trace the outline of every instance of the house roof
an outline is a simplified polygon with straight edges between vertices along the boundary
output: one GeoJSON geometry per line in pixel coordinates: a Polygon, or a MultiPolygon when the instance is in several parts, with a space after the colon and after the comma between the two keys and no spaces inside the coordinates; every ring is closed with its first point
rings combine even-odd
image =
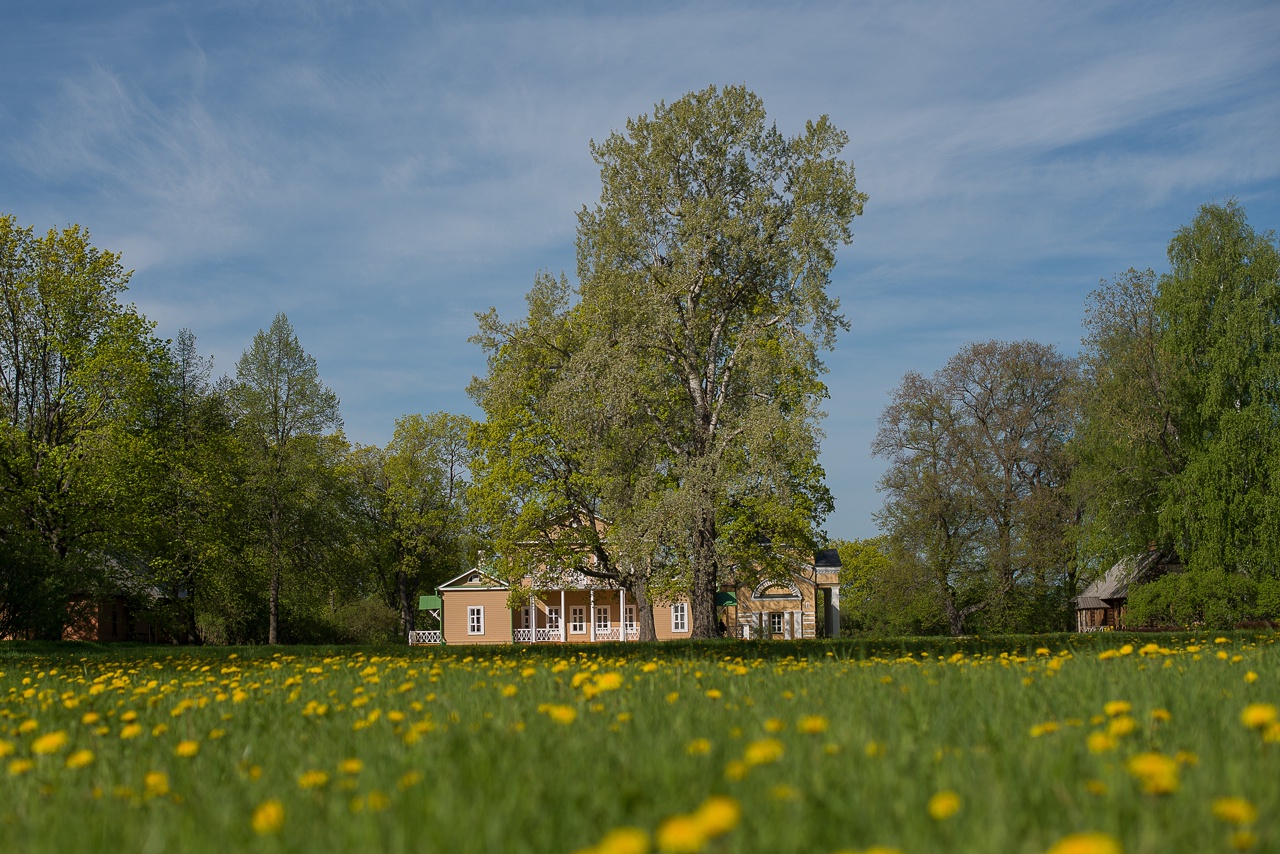
{"type": "Polygon", "coordinates": [[[824,568],[833,569],[838,569],[842,567],[842,563],[837,549],[822,549],[815,552],[815,567],[820,569],[824,568]]]}
{"type": "Polygon", "coordinates": [[[1154,549],[1143,553],[1124,557],[1099,578],[1093,582],[1074,599],[1077,609],[1110,607],[1105,600],[1126,599],[1130,586],[1152,580],[1165,572],[1181,568],[1177,556],[1167,551],[1154,549]]]}
{"type": "Polygon", "coordinates": [[[509,589],[509,585],[486,571],[475,567],[463,573],[439,586],[439,590],[460,589],[509,589]],[[474,576],[479,576],[479,583],[473,583],[469,581],[474,576]]]}

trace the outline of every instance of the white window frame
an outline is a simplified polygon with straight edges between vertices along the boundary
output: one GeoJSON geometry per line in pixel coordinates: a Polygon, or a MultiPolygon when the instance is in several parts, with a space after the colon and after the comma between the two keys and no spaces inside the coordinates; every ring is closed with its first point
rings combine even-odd
{"type": "Polygon", "coordinates": [[[560,610],[559,606],[548,606],[546,610],[547,616],[547,629],[557,631],[560,629],[560,610]]]}
{"type": "Polygon", "coordinates": [[[586,619],[586,606],[570,606],[570,618],[569,629],[571,634],[584,634],[587,632],[586,619]]]}
{"type": "Polygon", "coordinates": [[[673,603],[671,609],[672,633],[685,633],[689,631],[688,618],[688,607],[687,603],[673,603]]]}
{"type": "Polygon", "coordinates": [[[769,621],[769,631],[771,636],[780,636],[784,634],[785,630],[785,616],[783,612],[777,611],[773,611],[768,613],[769,621]]]}
{"type": "Polygon", "coordinates": [[[468,635],[484,635],[484,606],[474,606],[468,606],[468,635]]]}
{"type": "Polygon", "coordinates": [[[607,606],[596,606],[595,611],[595,630],[598,632],[607,632],[611,630],[611,619],[610,608],[607,606]]]}
{"type": "Polygon", "coordinates": [[[636,607],[635,605],[627,605],[625,608],[625,614],[624,623],[626,631],[638,630],[636,607]]]}

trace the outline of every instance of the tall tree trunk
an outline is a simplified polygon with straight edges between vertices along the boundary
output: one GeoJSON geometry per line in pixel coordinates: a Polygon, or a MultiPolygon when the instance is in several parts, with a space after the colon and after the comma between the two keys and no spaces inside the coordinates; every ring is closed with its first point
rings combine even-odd
{"type": "Polygon", "coordinates": [[[269,632],[268,643],[273,645],[278,643],[278,613],[280,576],[278,568],[273,570],[270,587],[269,608],[269,632]]]}
{"type": "Polygon", "coordinates": [[[629,591],[635,599],[638,629],[638,640],[643,641],[657,641],[654,618],[652,602],[648,596],[646,576],[636,575],[629,591]]]}
{"type": "Polygon", "coordinates": [[[401,567],[396,570],[396,583],[402,628],[402,636],[407,639],[414,628],[414,612],[410,604],[407,575],[401,567]]]}
{"type": "Polygon", "coordinates": [[[715,603],[718,581],[718,561],[715,548],[716,530],[714,510],[704,509],[700,513],[694,533],[691,567],[692,577],[690,609],[692,613],[692,638],[713,638],[718,636],[715,603]]]}

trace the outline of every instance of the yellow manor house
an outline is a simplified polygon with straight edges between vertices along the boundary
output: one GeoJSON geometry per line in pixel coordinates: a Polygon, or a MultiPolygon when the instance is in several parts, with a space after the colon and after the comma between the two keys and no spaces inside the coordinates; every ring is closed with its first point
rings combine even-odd
{"type": "MultiPolygon", "coordinates": [[[[410,644],[580,643],[634,641],[640,637],[635,606],[624,590],[576,571],[567,571],[554,588],[534,590],[532,576],[526,575],[520,583],[522,605],[512,608],[512,585],[477,567],[439,586],[437,596],[421,596],[420,607],[438,619],[439,628],[410,632],[410,644]]],[[[817,552],[812,562],[798,567],[786,581],[767,580],[755,585],[722,590],[717,596],[717,611],[727,633],[740,638],[809,638],[838,635],[840,619],[840,559],[834,548],[817,552]],[[820,628],[818,617],[819,605],[823,614],[820,628]]],[[[691,615],[687,600],[653,605],[655,629],[658,641],[691,637],[691,615]]]]}

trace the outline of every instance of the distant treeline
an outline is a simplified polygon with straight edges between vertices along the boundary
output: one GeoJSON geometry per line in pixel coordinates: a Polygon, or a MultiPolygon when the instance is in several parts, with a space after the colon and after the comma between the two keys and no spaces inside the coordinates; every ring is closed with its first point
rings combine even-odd
{"type": "Polygon", "coordinates": [[[1257,234],[1236,201],[1204,205],[1168,244],[1169,271],[1128,270],[1094,290],[1085,309],[1083,351],[1077,360],[1035,341],[974,343],[966,346],[932,376],[907,373],[881,415],[873,452],[890,463],[878,486],[887,498],[878,517],[882,537],[839,544],[847,576],[846,629],[892,634],[1062,631],[1072,625],[1072,597],[1121,557],[1157,547],[1178,558],[1186,570],[1132,589],[1128,605],[1129,626],[1224,626],[1280,618],[1280,252],[1273,232],[1257,234]]]}

